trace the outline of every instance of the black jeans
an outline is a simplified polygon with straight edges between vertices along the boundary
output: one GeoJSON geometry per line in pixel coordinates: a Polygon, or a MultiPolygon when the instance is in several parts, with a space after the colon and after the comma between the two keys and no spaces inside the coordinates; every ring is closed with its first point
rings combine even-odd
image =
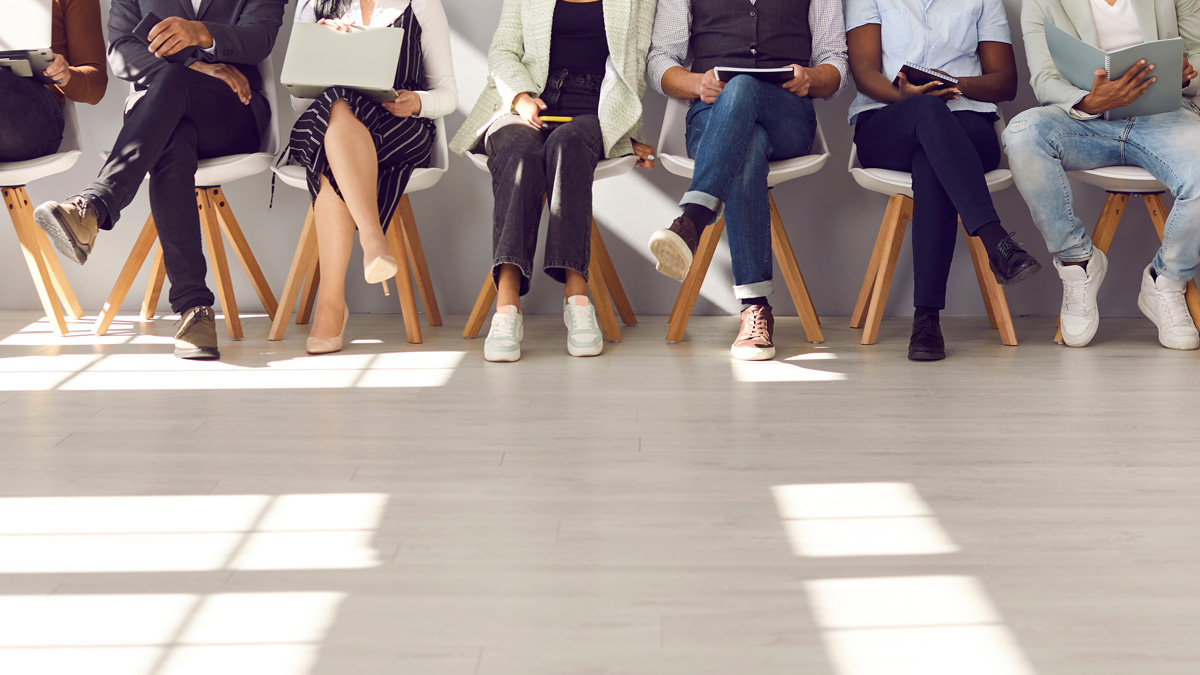
{"type": "Polygon", "coordinates": [[[0,162],[24,161],[53,154],[58,150],[62,140],[64,128],[64,119],[62,107],[50,91],[30,78],[15,76],[8,68],[0,67],[0,162]]]}
{"type": "Polygon", "coordinates": [[[262,112],[268,106],[260,93],[254,92],[250,105],[243,105],[228,85],[219,79],[178,65],[167,66],[153,81],[142,98],[128,111],[112,152],[96,180],[83,193],[90,198],[98,198],[107,209],[108,219],[100,227],[109,230],[132,200],[146,175],[150,173],[149,197],[170,283],[170,304],[176,313],[198,306],[213,304],[214,298],[205,281],[207,271],[194,188],[198,159],[257,152],[260,148],[262,112]]]}
{"type": "Polygon", "coordinates": [[[566,270],[572,270],[587,278],[589,265],[593,178],[596,165],[604,157],[603,140],[597,114],[601,77],[585,75],[573,75],[560,71],[550,75],[546,89],[540,96],[549,108],[543,115],[572,116],[574,120],[549,130],[538,130],[528,126],[516,114],[506,115],[493,123],[484,138],[484,146],[493,180],[494,206],[493,251],[493,278],[497,281],[501,264],[515,264],[522,272],[520,295],[528,293],[544,197],[549,199],[550,211],[543,271],[558,282],[565,282],[566,270]]]}
{"type": "Polygon", "coordinates": [[[1000,220],[994,206],[983,174],[1000,166],[1001,150],[994,126],[995,114],[964,111],[952,112],[945,103],[933,96],[922,95],[859,114],[856,123],[854,138],[863,167],[912,172],[914,199],[912,229],[914,268],[914,305],[944,309],[948,276],[956,242],[959,216],[970,234],[986,224],[1000,220]]]}

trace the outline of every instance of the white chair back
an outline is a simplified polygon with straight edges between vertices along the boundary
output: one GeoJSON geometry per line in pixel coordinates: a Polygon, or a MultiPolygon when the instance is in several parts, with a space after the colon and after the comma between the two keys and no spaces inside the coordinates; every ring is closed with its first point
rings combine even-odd
{"type": "Polygon", "coordinates": [[[0,163],[0,186],[11,187],[23,186],[35,180],[67,171],[73,167],[81,153],[81,135],[74,102],[67,98],[63,107],[64,119],[63,139],[57,152],[51,155],[19,162],[0,163]]]}

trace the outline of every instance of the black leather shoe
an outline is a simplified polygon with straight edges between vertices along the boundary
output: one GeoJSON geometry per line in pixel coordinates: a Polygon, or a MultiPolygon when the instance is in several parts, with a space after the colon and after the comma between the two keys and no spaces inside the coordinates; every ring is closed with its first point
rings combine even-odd
{"type": "Polygon", "coordinates": [[[990,268],[997,282],[1003,286],[1011,286],[1036,274],[1042,268],[1039,262],[1030,254],[1023,249],[1013,238],[1014,234],[1010,233],[1007,237],[1000,241],[995,250],[988,250],[990,268]]]}
{"type": "Polygon", "coordinates": [[[931,361],[942,360],[946,357],[943,337],[941,333],[938,319],[930,316],[914,318],[912,335],[910,339],[908,358],[914,361],[931,361]]]}

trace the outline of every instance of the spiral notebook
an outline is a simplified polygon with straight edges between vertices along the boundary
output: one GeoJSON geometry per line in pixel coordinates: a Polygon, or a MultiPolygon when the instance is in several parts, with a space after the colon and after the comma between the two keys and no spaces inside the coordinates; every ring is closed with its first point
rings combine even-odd
{"type": "Polygon", "coordinates": [[[1110,79],[1120,78],[1141,59],[1157,67],[1152,73],[1160,78],[1139,98],[1130,105],[1105,112],[1103,118],[1109,120],[1157,114],[1177,110],[1182,106],[1181,82],[1184,47],[1181,37],[1148,42],[1111,52],[1107,52],[1083,42],[1048,22],[1044,27],[1047,45],[1059,73],[1074,86],[1089,92],[1092,88],[1096,70],[1104,69],[1110,79]]]}

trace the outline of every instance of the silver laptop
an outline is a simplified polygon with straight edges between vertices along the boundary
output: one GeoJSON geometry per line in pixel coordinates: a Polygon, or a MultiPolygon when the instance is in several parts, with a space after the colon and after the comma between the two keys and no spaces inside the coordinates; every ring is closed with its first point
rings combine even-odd
{"type": "Polygon", "coordinates": [[[347,33],[319,24],[299,22],[293,25],[280,77],[281,82],[293,96],[300,98],[315,98],[331,86],[342,86],[359,91],[378,101],[393,101],[397,95],[394,85],[403,42],[404,29],[388,27],[356,27],[347,33]]]}
{"type": "Polygon", "coordinates": [[[0,67],[5,67],[18,76],[34,78],[38,82],[49,84],[50,80],[40,75],[53,61],[54,56],[51,50],[52,0],[1,0],[4,4],[3,17],[0,21],[0,67]]]}

